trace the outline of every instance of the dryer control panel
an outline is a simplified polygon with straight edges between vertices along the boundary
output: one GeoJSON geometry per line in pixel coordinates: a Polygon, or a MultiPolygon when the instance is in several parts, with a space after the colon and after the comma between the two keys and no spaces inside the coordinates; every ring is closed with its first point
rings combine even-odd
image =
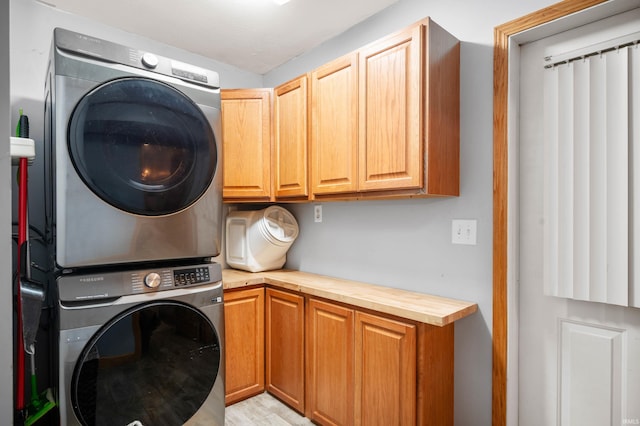
{"type": "Polygon", "coordinates": [[[60,28],[54,28],[54,46],[61,51],[103,62],[125,65],[178,78],[184,81],[215,89],[220,89],[219,73],[167,58],[153,53],[132,48],[95,37],[60,28]]]}

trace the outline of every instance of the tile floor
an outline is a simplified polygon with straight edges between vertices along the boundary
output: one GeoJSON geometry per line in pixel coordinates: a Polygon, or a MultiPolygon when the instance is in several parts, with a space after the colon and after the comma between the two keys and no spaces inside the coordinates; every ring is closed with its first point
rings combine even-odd
{"type": "Polygon", "coordinates": [[[258,395],[225,408],[225,426],[285,426],[292,425],[299,426],[314,425],[311,421],[292,410],[268,393],[258,395]]]}

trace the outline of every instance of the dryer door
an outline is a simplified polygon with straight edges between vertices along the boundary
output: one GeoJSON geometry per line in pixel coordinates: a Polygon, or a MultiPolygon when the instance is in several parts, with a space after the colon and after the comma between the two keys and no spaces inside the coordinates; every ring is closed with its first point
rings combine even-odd
{"type": "Polygon", "coordinates": [[[144,425],[182,425],[197,412],[211,392],[221,366],[221,345],[215,328],[205,315],[195,308],[179,302],[164,301],[137,306],[114,318],[97,332],[83,350],[75,367],[71,385],[71,401],[76,415],[83,425],[127,425],[137,420],[144,425]]]}
{"type": "Polygon", "coordinates": [[[146,78],[128,77],[110,81],[97,87],[80,100],[72,113],[68,129],[68,148],[73,164],[82,180],[95,194],[106,202],[122,210],[135,214],[151,216],[165,215],[179,211],[194,203],[206,190],[213,179],[218,161],[215,136],[210,124],[200,108],[188,97],[170,85],[146,78]]]}

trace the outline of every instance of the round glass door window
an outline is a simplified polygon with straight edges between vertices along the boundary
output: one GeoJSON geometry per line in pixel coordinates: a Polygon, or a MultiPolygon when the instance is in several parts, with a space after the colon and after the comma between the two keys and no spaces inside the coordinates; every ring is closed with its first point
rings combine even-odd
{"type": "Polygon", "coordinates": [[[120,209],[131,213],[151,216],[164,215],[180,211],[195,202],[208,188],[216,171],[217,155],[215,136],[207,119],[200,108],[183,93],[165,83],[143,78],[124,78],[110,81],[92,90],[76,105],[70,120],[68,130],[68,148],[74,167],[87,186],[104,201],[120,209]]]}
{"type": "Polygon", "coordinates": [[[181,426],[197,412],[209,395],[218,375],[221,350],[216,330],[206,316],[188,305],[169,301],[136,307],[113,319],[96,333],[82,351],[74,370],[71,386],[71,398],[75,413],[82,424],[90,426],[126,425],[138,421],[144,425],[165,426],[181,426]]]}

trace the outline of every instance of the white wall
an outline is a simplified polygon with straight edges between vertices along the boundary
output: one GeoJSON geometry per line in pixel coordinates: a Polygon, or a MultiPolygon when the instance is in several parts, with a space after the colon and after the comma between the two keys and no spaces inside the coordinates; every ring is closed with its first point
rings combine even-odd
{"type": "Polygon", "coordinates": [[[314,223],[312,205],[287,205],[299,221],[301,234],[289,252],[287,267],[317,273],[478,302],[479,312],[455,324],[455,424],[460,425],[491,425],[492,345],[492,195],[493,152],[492,147],[493,27],[555,3],[549,0],[529,0],[525,1],[495,0],[488,2],[473,0],[401,0],[394,5],[330,41],[265,75],[265,86],[275,86],[374,40],[428,16],[461,40],[461,194],[459,198],[391,201],[376,201],[323,203],[323,223],[314,223]],[[478,219],[478,244],[474,246],[451,245],[451,219],[478,219]]]}
{"type": "MultiPolygon", "coordinates": [[[[0,209],[0,312],[0,341],[5,343],[0,346],[0,423],[8,424],[13,415],[13,370],[12,346],[12,324],[13,320],[12,309],[11,228],[11,211],[4,202],[4,208],[0,209]]],[[[10,114],[10,80],[9,76],[10,60],[10,7],[9,2],[0,2],[0,134],[2,138],[0,142],[0,200],[7,200],[11,198],[10,173],[9,136],[11,135],[10,114]]]]}

